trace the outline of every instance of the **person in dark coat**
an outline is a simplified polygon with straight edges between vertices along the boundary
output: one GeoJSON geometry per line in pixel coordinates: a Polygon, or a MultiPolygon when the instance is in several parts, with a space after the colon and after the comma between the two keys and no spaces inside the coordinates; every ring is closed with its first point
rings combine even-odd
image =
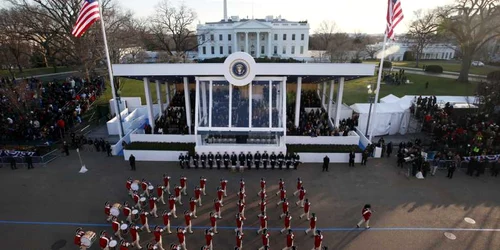
{"type": "Polygon", "coordinates": [[[132,153],[131,156],[129,158],[129,163],[131,167],[132,172],[133,171],[136,171],[136,166],[135,157],[132,153]]]}
{"type": "Polygon", "coordinates": [[[468,164],[467,169],[467,170],[466,174],[470,176],[472,176],[475,168],[476,161],[475,157],[471,157],[468,164]]]}
{"type": "Polygon", "coordinates": [[[328,156],[325,156],[323,160],[323,163],[322,172],[327,171],[328,173],[328,171],[330,160],[328,156]]]}
{"type": "Polygon", "coordinates": [[[387,145],[387,151],[386,149],[387,157],[390,157],[391,153],[392,155],[393,150],[393,146],[392,142],[389,142],[387,145]]]}
{"type": "Polygon", "coordinates": [[[112,149],[111,146],[109,142],[106,142],[105,146],[107,154],[108,157],[112,156],[111,151],[112,153],[112,149]]]}
{"type": "Polygon", "coordinates": [[[69,145],[65,142],[67,141],[64,141],[63,146],[63,150],[67,157],[68,155],[69,157],[69,145]]]}
{"type": "Polygon", "coordinates": [[[26,154],[25,157],[25,159],[27,166],[28,169],[32,169],[34,168],[33,165],[32,157],[28,154],[26,154]]]}
{"type": "Polygon", "coordinates": [[[212,169],[214,164],[214,156],[211,151],[210,153],[209,151],[208,158],[208,164],[210,169],[212,169]]]}
{"type": "Polygon", "coordinates": [[[403,168],[404,160],[404,156],[402,148],[401,151],[400,149],[397,155],[397,166],[401,168],[403,168]]]}
{"type": "Polygon", "coordinates": [[[217,152],[216,156],[215,157],[217,168],[218,169],[220,169],[222,161],[222,154],[221,156],[220,152],[217,152]]]}
{"type": "Polygon", "coordinates": [[[9,159],[10,166],[12,170],[17,169],[17,164],[14,156],[9,156],[8,161],[9,159]]]}
{"type": "Polygon", "coordinates": [[[178,158],[181,169],[184,169],[184,158],[185,158],[183,154],[184,153],[180,153],[179,157],[178,158]]]}
{"type": "Polygon", "coordinates": [[[200,155],[202,167],[204,170],[206,167],[207,156],[203,151],[201,157],[200,155]]]}
{"type": "Polygon", "coordinates": [[[223,156],[224,166],[227,169],[229,169],[230,156],[226,151],[223,156]]]}
{"type": "Polygon", "coordinates": [[[231,160],[231,165],[236,167],[237,166],[237,162],[238,158],[234,151],[233,151],[230,158],[231,160]]]}
{"type": "Polygon", "coordinates": [[[365,165],[366,167],[367,160],[369,156],[369,152],[368,149],[365,149],[362,154],[362,158],[361,165],[365,165]]]}
{"type": "Polygon", "coordinates": [[[500,162],[500,158],[499,160],[493,162],[491,168],[491,176],[493,176],[497,177],[499,172],[500,172],[499,166],[500,162]]]}
{"type": "Polygon", "coordinates": [[[350,167],[354,167],[355,154],[354,151],[351,151],[349,154],[349,165],[350,167]]]}
{"type": "Polygon", "coordinates": [[[451,179],[452,179],[454,171],[456,170],[456,167],[454,162],[452,162],[452,163],[448,165],[448,173],[447,177],[451,179]]]}
{"type": "Polygon", "coordinates": [[[200,157],[198,153],[196,151],[193,157],[193,164],[195,168],[198,168],[199,167],[199,163],[200,157]]]}
{"type": "Polygon", "coordinates": [[[241,151],[238,157],[239,163],[241,168],[242,167],[245,165],[245,154],[242,152],[241,151]]]}

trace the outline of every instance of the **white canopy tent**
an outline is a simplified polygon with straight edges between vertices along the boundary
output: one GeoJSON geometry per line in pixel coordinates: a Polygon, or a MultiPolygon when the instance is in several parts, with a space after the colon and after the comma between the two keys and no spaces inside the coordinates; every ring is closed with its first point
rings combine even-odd
{"type": "MultiPolygon", "coordinates": [[[[402,134],[406,134],[408,130],[408,126],[410,117],[409,109],[404,109],[399,105],[394,105],[394,103],[379,103],[377,109],[377,115],[371,114],[369,133],[373,127],[373,136],[388,135],[386,134],[393,135],[398,133],[402,134]]],[[[365,132],[367,124],[370,107],[370,104],[364,103],[358,103],[350,106],[353,110],[355,112],[359,114],[358,124],[358,128],[361,132],[365,132]]]]}

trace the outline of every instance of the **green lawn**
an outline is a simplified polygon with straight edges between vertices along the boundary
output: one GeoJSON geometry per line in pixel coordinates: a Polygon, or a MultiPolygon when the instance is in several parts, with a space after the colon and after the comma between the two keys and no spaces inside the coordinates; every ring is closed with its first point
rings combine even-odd
{"type": "MultiPolygon", "coordinates": [[[[424,65],[438,65],[442,66],[444,71],[459,72],[461,68],[461,65],[459,61],[454,61],[432,60],[425,60],[420,62],[419,67],[420,69],[424,65]]],[[[486,65],[482,67],[477,67],[471,66],[470,73],[480,75],[486,75],[490,72],[500,70],[500,67],[486,65]]],[[[403,61],[399,62],[393,62],[393,66],[397,66],[415,68],[415,61],[403,61]]],[[[378,64],[380,61],[366,61],[363,63],[367,63],[378,64]]]]}
{"type": "MultiPolygon", "coordinates": [[[[13,71],[16,77],[27,77],[37,75],[49,74],[65,72],[74,70],[73,68],[64,66],[60,66],[62,67],[58,67],[56,71],[53,70],[55,69],[51,67],[49,68],[39,68],[23,69],[23,72],[19,72],[16,68],[13,71]]],[[[0,70],[0,76],[8,77],[12,77],[11,76],[8,70],[0,70]]]]}
{"type": "MultiPolygon", "coordinates": [[[[122,97],[141,97],[142,103],[144,106],[146,103],[144,85],[143,81],[135,80],[131,79],[121,78],[121,83],[122,87],[120,89],[122,97]]],[[[112,97],[111,88],[107,80],[107,87],[106,91],[103,96],[99,99],[97,104],[107,104],[112,97]]],[[[149,85],[153,102],[155,104],[157,99],[156,96],[156,85],[153,81],[149,85]]],[[[165,103],[165,85],[161,83],[160,87],[163,94],[162,98],[165,103]]]]}

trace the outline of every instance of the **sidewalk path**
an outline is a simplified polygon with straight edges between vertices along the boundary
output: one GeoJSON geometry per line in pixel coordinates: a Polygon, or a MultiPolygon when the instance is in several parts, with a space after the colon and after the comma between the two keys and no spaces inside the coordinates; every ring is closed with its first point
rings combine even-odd
{"type": "MultiPolygon", "coordinates": [[[[433,76],[436,77],[452,79],[457,79],[459,75],[459,73],[455,72],[445,71],[442,73],[430,73],[426,72],[419,68],[399,67],[392,67],[395,69],[404,69],[405,73],[421,75],[433,76]]],[[[484,80],[486,80],[486,76],[483,75],[469,74],[469,81],[478,82],[484,80]]]]}

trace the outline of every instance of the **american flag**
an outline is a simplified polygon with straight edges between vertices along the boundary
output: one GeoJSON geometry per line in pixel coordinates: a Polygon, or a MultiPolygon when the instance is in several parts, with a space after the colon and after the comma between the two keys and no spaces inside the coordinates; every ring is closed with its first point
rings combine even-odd
{"type": "Polygon", "coordinates": [[[100,19],[99,4],[97,0],[84,0],[83,6],[81,8],[78,17],[77,21],[73,28],[72,35],[76,37],[81,37],[90,27],[94,22],[100,19]]]}
{"type": "Polygon", "coordinates": [[[387,27],[386,32],[387,38],[392,39],[394,39],[394,30],[398,24],[402,21],[404,17],[401,5],[401,0],[388,0],[387,19],[387,27]]]}

